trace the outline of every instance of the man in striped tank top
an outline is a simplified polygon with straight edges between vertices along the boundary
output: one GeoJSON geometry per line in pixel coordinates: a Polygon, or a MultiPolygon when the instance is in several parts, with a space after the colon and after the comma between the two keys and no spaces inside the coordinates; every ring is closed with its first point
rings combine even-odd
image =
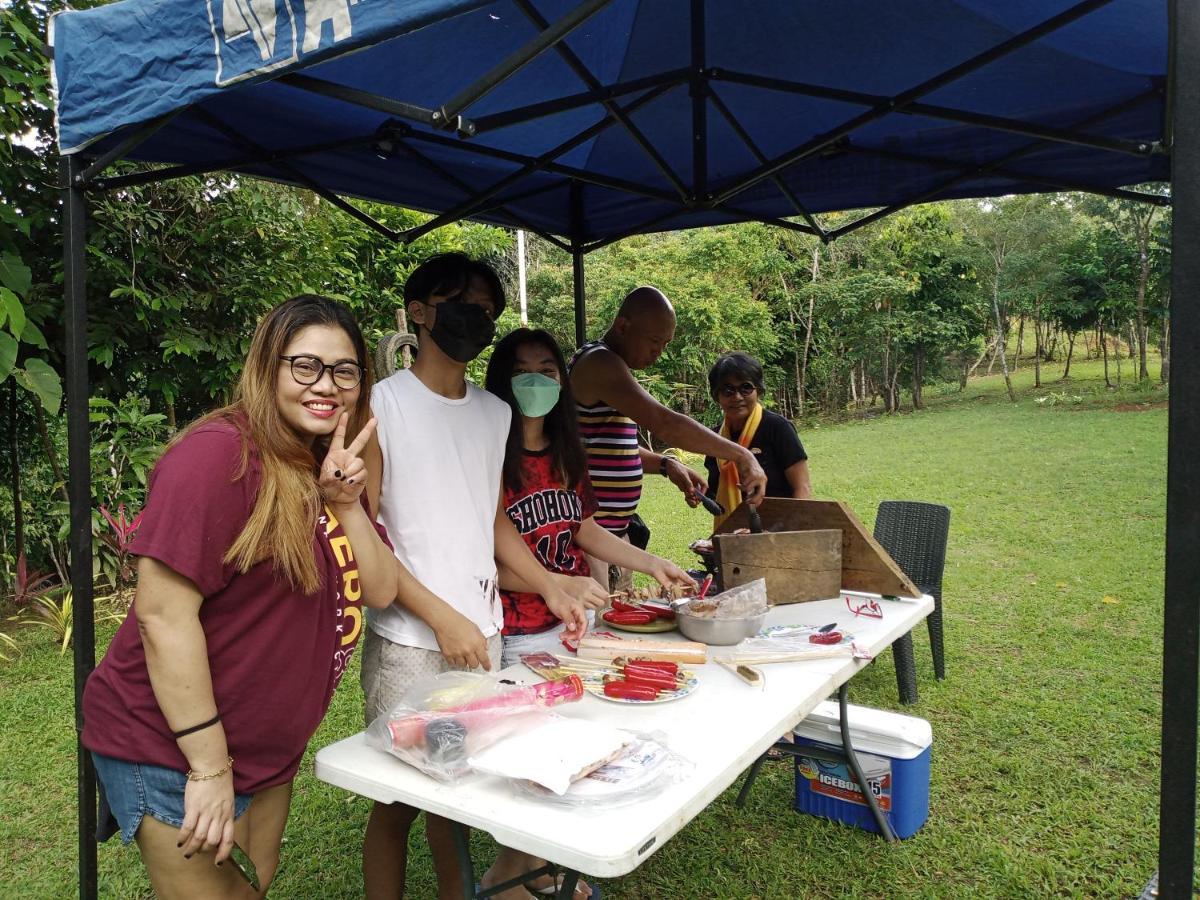
{"type": "MultiPolygon", "coordinates": [[[[674,457],[657,454],[638,445],[638,428],[642,426],[666,444],[708,456],[736,461],[743,497],[756,506],[763,498],[767,478],[752,452],[656,401],[637,381],[632,372],[652,367],[674,335],[677,320],[672,305],[661,291],[647,286],[636,288],[625,297],[612,324],[600,340],[587,343],[574,355],[569,367],[572,389],[576,397],[581,435],[587,448],[589,474],[598,504],[596,521],[614,534],[627,539],[627,530],[640,500],[643,471],[657,472],[669,478],[684,494],[689,505],[696,506],[707,485],[704,478],[674,457]]],[[[605,587],[607,566],[593,564],[592,570],[605,587]]]]}

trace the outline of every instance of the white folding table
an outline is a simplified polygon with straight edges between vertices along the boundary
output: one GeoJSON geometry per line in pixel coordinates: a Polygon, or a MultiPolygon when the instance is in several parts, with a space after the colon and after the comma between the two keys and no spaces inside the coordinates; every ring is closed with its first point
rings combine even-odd
{"type": "MultiPolygon", "coordinates": [[[[383,803],[401,802],[491,834],[498,843],[550,860],[566,873],[559,896],[570,897],[579,873],[605,878],[618,877],[635,869],[725,790],[784,734],[796,726],[817,704],[841,688],[866,664],[866,660],[846,657],[764,665],[765,687],[751,687],[713,660],[729,653],[732,647],[710,647],[708,665],[694,668],[700,682],[693,693],[676,701],[635,706],[587,695],[579,702],[554,708],[561,715],[582,717],[632,731],[661,733],[669,747],[695,764],[689,776],[649,798],[614,807],[570,807],[519,796],[505,780],[484,775],[456,784],[440,783],[385,752],[368,747],[362,732],[319,750],[315,762],[316,776],[321,780],[383,803]]],[[[843,598],[773,607],[766,624],[801,624],[819,626],[834,622],[854,635],[856,644],[874,657],[933,611],[931,596],[915,600],[881,600],[882,619],[853,615],[843,598]]],[[[467,897],[475,897],[465,841],[460,841],[467,897]]],[[[539,679],[521,665],[504,670],[504,676],[529,683],[539,679]]]]}

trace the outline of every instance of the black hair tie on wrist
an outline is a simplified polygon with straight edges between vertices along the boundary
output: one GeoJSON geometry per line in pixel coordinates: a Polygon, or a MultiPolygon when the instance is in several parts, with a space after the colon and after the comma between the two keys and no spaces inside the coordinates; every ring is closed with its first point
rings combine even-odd
{"type": "Polygon", "coordinates": [[[175,740],[211,727],[221,721],[221,716],[217,714],[209,720],[182,730],[171,733],[175,740]]]}

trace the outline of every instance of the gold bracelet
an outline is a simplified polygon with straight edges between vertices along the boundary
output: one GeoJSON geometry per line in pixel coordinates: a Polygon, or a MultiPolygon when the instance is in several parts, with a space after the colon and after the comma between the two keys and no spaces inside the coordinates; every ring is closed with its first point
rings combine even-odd
{"type": "Polygon", "coordinates": [[[192,781],[202,781],[211,780],[219,777],[230,771],[233,766],[233,758],[229,755],[225,766],[218,770],[210,773],[198,774],[191,770],[187,771],[187,780],[192,781]]]}

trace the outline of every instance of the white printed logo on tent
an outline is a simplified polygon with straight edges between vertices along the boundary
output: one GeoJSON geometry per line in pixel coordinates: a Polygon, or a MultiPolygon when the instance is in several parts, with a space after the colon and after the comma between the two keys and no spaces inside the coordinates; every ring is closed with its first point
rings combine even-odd
{"type": "Polygon", "coordinates": [[[334,44],[352,36],[351,6],[357,5],[360,0],[206,0],[213,37],[217,68],[215,79],[217,85],[223,86],[298,62],[300,55],[319,49],[323,30],[328,22],[334,44]],[[304,35],[298,35],[297,17],[303,20],[304,35]]]}

